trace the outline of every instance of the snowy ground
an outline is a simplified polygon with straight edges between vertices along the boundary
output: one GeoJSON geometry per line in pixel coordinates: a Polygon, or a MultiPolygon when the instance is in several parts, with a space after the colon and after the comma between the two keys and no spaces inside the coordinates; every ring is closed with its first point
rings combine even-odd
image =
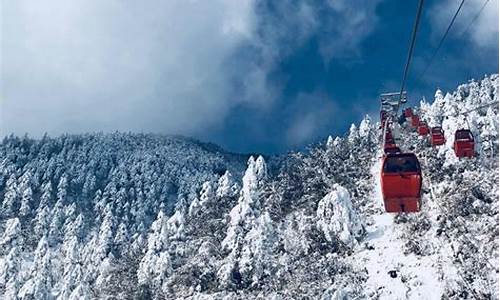
{"type": "Polygon", "coordinates": [[[379,178],[380,162],[373,166],[372,173],[375,181],[374,201],[373,205],[376,212],[369,221],[367,225],[367,235],[359,249],[353,257],[354,264],[367,271],[368,278],[366,285],[366,296],[371,298],[384,299],[441,299],[443,287],[439,279],[440,273],[438,262],[440,254],[423,257],[418,257],[413,254],[405,255],[404,250],[404,241],[401,237],[403,228],[402,224],[396,224],[394,220],[395,214],[385,213],[383,209],[379,178]],[[390,271],[396,271],[395,278],[391,277],[390,271]]]}
{"type": "MultiPolygon", "coordinates": [[[[461,274],[464,273],[454,263],[454,246],[445,240],[445,235],[436,235],[440,215],[444,214],[439,202],[435,195],[433,187],[436,183],[431,182],[431,176],[426,176],[425,170],[428,170],[427,159],[421,160],[424,181],[423,186],[423,206],[421,212],[414,214],[402,214],[403,221],[397,221],[397,214],[389,214],[384,211],[380,183],[381,158],[371,169],[374,186],[372,207],[368,208],[367,225],[366,223],[367,235],[353,256],[353,264],[366,273],[368,278],[366,283],[365,294],[366,298],[383,299],[440,299],[446,294],[446,290],[460,290],[459,286],[465,286],[470,296],[476,297],[473,291],[479,287],[473,288],[461,274]],[[407,250],[408,246],[406,243],[413,238],[408,228],[417,224],[423,220],[429,226],[416,241],[426,253],[416,254],[407,250]]],[[[420,139],[407,128],[405,133],[413,139],[420,139]]],[[[487,291],[489,287],[483,286],[480,290],[487,291]]],[[[382,158],[382,152],[378,156],[382,158]]]]}
{"type": "MultiPolygon", "coordinates": [[[[442,206],[444,200],[436,196],[435,189],[441,182],[433,182],[436,178],[424,172],[430,170],[428,158],[434,155],[426,146],[415,153],[423,157],[420,161],[423,172],[423,186],[422,211],[414,214],[389,214],[384,211],[380,183],[380,173],[382,152],[379,153],[379,160],[373,166],[371,172],[374,183],[373,200],[371,207],[365,208],[367,234],[352,257],[353,265],[357,266],[358,270],[367,273],[367,280],[364,288],[366,298],[377,299],[441,299],[451,291],[463,291],[453,295],[463,298],[481,298],[498,295],[494,290],[498,283],[487,274],[486,280],[470,280],[462,268],[465,264],[463,256],[458,252],[457,241],[447,238],[447,234],[437,234],[440,216],[447,215],[442,206]],[[418,244],[418,249],[423,249],[422,254],[415,251],[408,251],[408,241],[418,244]],[[425,230],[417,230],[418,236],[412,236],[415,232],[415,228],[423,224],[427,226],[425,230]],[[484,293],[479,295],[477,291],[484,293]],[[412,230],[408,229],[413,226],[412,230]]],[[[406,142],[425,144],[422,137],[418,137],[410,128],[405,128],[406,142]]],[[[400,144],[404,150],[406,145],[402,139],[400,144]]],[[[482,257],[482,253],[477,253],[478,258],[482,257]]]]}

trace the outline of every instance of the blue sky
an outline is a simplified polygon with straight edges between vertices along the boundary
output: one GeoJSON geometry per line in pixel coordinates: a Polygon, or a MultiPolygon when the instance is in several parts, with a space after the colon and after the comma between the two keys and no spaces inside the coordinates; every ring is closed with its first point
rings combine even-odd
{"type": "MultiPolygon", "coordinates": [[[[373,0],[367,1],[273,1],[269,0],[155,1],[140,4],[129,1],[90,1],[76,0],[69,4],[61,0],[52,0],[36,5],[23,0],[2,9],[2,62],[2,102],[0,106],[2,134],[13,132],[38,136],[46,132],[53,135],[67,132],[116,131],[150,132],[187,135],[218,144],[231,151],[277,153],[300,148],[331,135],[343,135],[353,122],[358,123],[364,115],[377,116],[379,92],[398,90],[418,1],[373,0]]],[[[448,92],[469,79],[498,72],[498,0],[491,0],[483,13],[465,35],[461,35],[484,0],[467,0],[456,23],[433,65],[420,82],[416,80],[432,53],[460,1],[456,0],[432,1],[427,0],[407,88],[414,104],[424,96],[431,99],[437,86],[448,92]]]]}

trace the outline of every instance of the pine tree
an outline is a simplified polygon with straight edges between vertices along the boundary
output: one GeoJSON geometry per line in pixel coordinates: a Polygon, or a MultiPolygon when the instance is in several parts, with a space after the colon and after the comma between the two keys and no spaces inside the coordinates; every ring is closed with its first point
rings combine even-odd
{"type": "Polygon", "coordinates": [[[77,236],[66,237],[62,247],[62,252],[64,256],[63,261],[63,268],[62,281],[59,294],[57,299],[68,299],[74,290],[84,279],[83,271],[81,265],[81,260],[79,251],[80,247],[77,236]]]}
{"type": "Polygon", "coordinates": [[[350,131],[349,129],[348,141],[351,145],[355,145],[358,143],[359,139],[359,132],[356,125],[355,124],[351,124],[350,131]]]}
{"type": "Polygon", "coordinates": [[[33,193],[31,187],[28,187],[23,190],[21,199],[21,203],[19,211],[19,215],[24,218],[26,218],[30,213],[31,215],[31,206],[33,202],[33,193]]]}
{"type": "Polygon", "coordinates": [[[263,279],[272,275],[277,267],[273,253],[277,247],[277,235],[274,229],[269,213],[265,212],[256,220],[256,223],[253,228],[249,231],[245,237],[245,244],[242,249],[241,258],[239,261],[239,270],[242,276],[243,280],[249,282],[254,286],[261,284],[263,279]]]}
{"type": "Polygon", "coordinates": [[[108,204],[105,210],[103,220],[100,225],[98,234],[96,244],[93,250],[93,261],[98,270],[98,276],[96,280],[96,284],[99,288],[105,286],[108,279],[108,275],[112,272],[115,256],[112,250],[114,249],[113,240],[115,231],[116,223],[115,217],[111,208],[111,204],[108,204]]]}
{"type": "Polygon", "coordinates": [[[228,171],[226,171],[223,176],[220,177],[218,181],[217,187],[216,196],[220,198],[227,197],[233,197],[237,194],[239,190],[239,186],[238,185],[234,180],[233,175],[228,171]]]}
{"type": "Polygon", "coordinates": [[[63,174],[61,177],[57,187],[57,201],[60,202],[62,203],[60,204],[65,204],[67,195],[68,193],[67,188],[68,190],[68,182],[66,174],[63,174]]]}
{"type": "Polygon", "coordinates": [[[15,300],[19,299],[18,294],[21,285],[17,277],[18,276],[11,276],[6,285],[5,290],[4,296],[6,300],[15,300]]]}
{"type": "Polygon", "coordinates": [[[243,234],[248,231],[251,223],[258,215],[260,212],[260,208],[259,189],[264,185],[264,181],[267,176],[267,168],[263,159],[260,155],[256,162],[252,156],[248,161],[248,166],[242,181],[243,181],[243,186],[241,190],[237,205],[231,210],[230,215],[231,220],[227,232],[226,237],[222,243],[223,249],[233,251],[238,244],[238,240],[242,238],[241,234],[243,234]]]}
{"type": "Polygon", "coordinates": [[[20,290],[18,295],[20,299],[48,299],[53,285],[53,279],[51,267],[51,253],[49,247],[48,241],[46,237],[42,237],[39,242],[35,252],[35,256],[33,264],[31,268],[29,280],[25,282],[20,290]]]}
{"type": "Polygon", "coordinates": [[[61,198],[58,199],[50,213],[51,218],[49,228],[48,242],[52,245],[58,244],[61,240],[62,236],[62,232],[65,219],[64,206],[61,198]]]}
{"type": "Polygon", "coordinates": [[[18,192],[18,184],[16,176],[12,174],[7,181],[5,189],[4,198],[2,204],[2,212],[8,216],[12,216],[16,212],[19,207],[19,202],[20,196],[18,192]]]}
{"type": "Polygon", "coordinates": [[[243,186],[241,190],[237,205],[230,211],[230,222],[228,226],[226,237],[222,242],[222,248],[229,254],[218,271],[218,275],[221,286],[226,287],[241,283],[242,275],[247,269],[239,269],[240,254],[244,245],[244,240],[249,231],[256,225],[256,221],[259,217],[261,212],[261,201],[260,197],[261,190],[264,186],[267,175],[267,167],[262,156],[259,156],[256,161],[253,157],[249,157],[247,169],[243,178],[243,186]]]}
{"type": "Polygon", "coordinates": [[[171,259],[167,250],[168,242],[168,220],[161,209],[156,219],[152,224],[151,231],[148,236],[148,243],[146,252],[140,263],[137,276],[139,285],[151,286],[155,290],[160,290],[165,282],[165,281],[172,271],[171,259]]]}
{"type": "Polygon", "coordinates": [[[80,283],[72,292],[68,299],[69,300],[89,300],[94,298],[92,294],[91,290],[88,285],[89,284],[84,283],[80,283]]]}
{"type": "Polygon", "coordinates": [[[359,216],[353,208],[349,193],[346,189],[339,185],[334,185],[332,192],[327,195],[319,202],[317,212],[317,226],[324,234],[326,239],[330,242],[335,243],[337,239],[349,247],[353,247],[357,243],[356,241],[364,234],[364,227],[359,216]]]}
{"type": "Polygon", "coordinates": [[[128,253],[129,246],[130,242],[130,238],[129,231],[126,224],[122,221],[118,226],[113,242],[115,246],[117,252],[122,256],[128,253]]]}
{"type": "Polygon", "coordinates": [[[21,225],[18,218],[15,218],[7,220],[4,233],[0,241],[0,254],[4,255],[0,262],[0,291],[4,289],[6,298],[15,299],[15,295],[20,287],[21,280],[20,273],[22,265],[21,254],[21,248],[23,245],[23,239],[21,235],[21,225]]]}

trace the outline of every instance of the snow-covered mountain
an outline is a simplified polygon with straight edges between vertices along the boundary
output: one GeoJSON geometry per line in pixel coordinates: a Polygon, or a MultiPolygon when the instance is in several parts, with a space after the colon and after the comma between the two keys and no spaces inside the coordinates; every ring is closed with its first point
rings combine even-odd
{"type": "Polygon", "coordinates": [[[422,101],[415,111],[431,125],[443,124],[448,144],[438,148],[431,148],[428,141],[403,124],[400,130],[401,148],[417,154],[422,165],[424,180],[423,210],[419,213],[395,215],[383,212],[379,180],[381,149],[379,124],[367,117],[342,137],[331,138],[303,152],[292,153],[271,163],[262,157],[230,154],[214,146],[179,137],[131,134],[105,134],[71,135],[36,140],[9,136],[0,145],[0,294],[6,299],[91,299],[112,297],[122,299],[247,299],[251,298],[274,299],[482,299],[498,297],[498,103],[467,113],[467,120],[457,114],[498,100],[498,75],[460,85],[452,95],[437,91],[433,103],[422,101]],[[478,157],[458,160],[451,149],[454,130],[468,125],[476,136],[478,157]]]}

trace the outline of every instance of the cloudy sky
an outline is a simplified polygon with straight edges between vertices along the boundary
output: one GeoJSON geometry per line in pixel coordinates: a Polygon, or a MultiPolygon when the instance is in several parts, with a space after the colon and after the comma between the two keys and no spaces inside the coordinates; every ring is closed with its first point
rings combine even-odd
{"type": "MultiPolygon", "coordinates": [[[[46,132],[52,135],[96,131],[129,131],[187,135],[219,144],[231,151],[277,153],[299,148],[330,135],[344,134],[352,122],[359,122],[366,113],[375,116],[378,108],[377,96],[380,92],[398,90],[418,1],[376,0],[357,1],[343,0],[304,1],[292,0],[156,0],[142,1],[120,0],[27,0],[1,1],[0,134],[28,134],[36,137],[46,132]]],[[[425,2],[424,15],[408,84],[411,100],[417,102],[423,95],[431,99],[437,86],[450,91],[462,82],[498,71],[498,0],[490,0],[480,17],[469,27],[470,22],[485,0],[467,0],[448,39],[425,76],[417,80],[461,0],[429,0],[425,2]]]]}

